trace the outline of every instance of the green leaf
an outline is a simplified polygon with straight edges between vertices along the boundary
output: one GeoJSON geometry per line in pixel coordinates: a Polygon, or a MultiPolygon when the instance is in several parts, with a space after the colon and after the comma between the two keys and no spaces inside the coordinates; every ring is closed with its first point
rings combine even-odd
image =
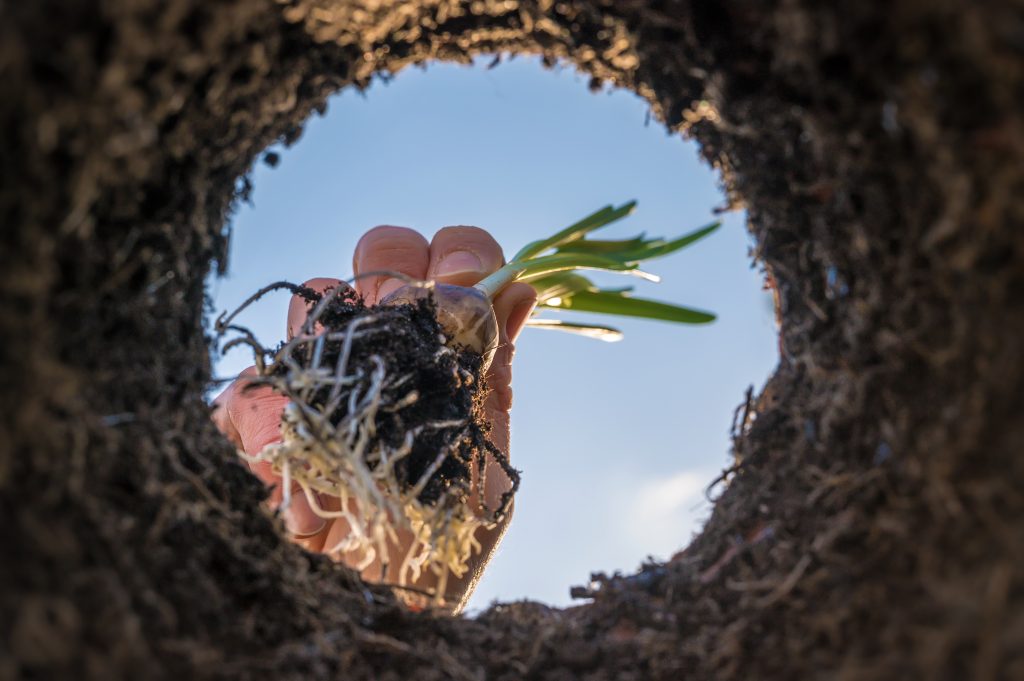
{"type": "Polygon", "coordinates": [[[641,247],[632,250],[615,253],[614,257],[623,261],[637,263],[670,254],[692,244],[716,231],[720,226],[721,222],[715,222],[686,235],[670,241],[649,242],[641,247]]]}
{"type": "Polygon", "coordinates": [[[527,326],[535,328],[554,330],[572,333],[607,342],[617,342],[623,338],[623,334],[617,329],[608,326],[592,324],[580,324],[551,319],[535,319],[527,320],[527,326]]]}
{"type": "Polygon", "coordinates": [[[581,275],[570,272],[556,272],[530,281],[538,296],[538,303],[543,303],[552,298],[561,298],[570,296],[580,291],[598,290],[589,279],[581,275]]]}
{"type": "Polygon", "coordinates": [[[664,240],[647,240],[641,235],[630,239],[616,240],[603,240],[581,239],[567,243],[557,248],[557,253],[582,253],[615,254],[634,251],[644,247],[654,242],[664,243],[664,240]]]}
{"type": "Polygon", "coordinates": [[[635,270],[636,264],[625,262],[616,258],[603,255],[579,253],[580,254],[555,254],[536,258],[522,263],[519,267],[515,279],[525,281],[539,278],[553,273],[570,271],[580,269],[598,270],[620,272],[635,270]]]}
{"type": "Polygon", "coordinates": [[[682,323],[699,324],[711,322],[716,318],[712,313],[647,299],[633,298],[618,292],[604,291],[581,291],[567,298],[560,299],[556,306],[548,302],[543,306],[553,309],[558,309],[637,317],[682,323]]]}
{"type": "MultiPolygon", "coordinates": [[[[526,246],[507,264],[475,286],[492,298],[512,281],[523,281],[531,284],[537,292],[541,308],[601,313],[693,324],[707,323],[715,319],[714,313],[630,296],[631,287],[600,289],[587,277],[575,272],[579,270],[611,271],[655,280],[659,278],[638,269],[642,262],[675,252],[707,236],[720,227],[720,222],[713,223],[673,240],[658,238],[648,239],[643,235],[625,239],[587,239],[587,235],[631,213],[637,203],[631,202],[618,207],[606,206],[550,237],[532,242],[526,246]]],[[[622,335],[615,329],[601,325],[575,324],[558,320],[530,320],[531,325],[617,339],[622,335]]]]}
{"type": "Polygon", "coordinates": [[[654,275],[639,270],[636,263],[627,262],[604,255],[581,253],[570,253],[562,254],[556,253],[519,262],[509,263],[477,283],[475,287],[491,298],[511,282],[516,281],[529,282],[554,273],[578,270],[594,270],[618,272],[656,282],[661,280],[654,275]]]}
{"type": "Polygon", "coordinates": [[[547,238],[531,242],[518,252],[511,262],[516,262],[529,259],[545,251],[582,238],[587,234],[605,226],[628,215],[635,209],[636,201],[631,201],[617,208],[609,205],[597,211],[568,227],[547,238]]]}

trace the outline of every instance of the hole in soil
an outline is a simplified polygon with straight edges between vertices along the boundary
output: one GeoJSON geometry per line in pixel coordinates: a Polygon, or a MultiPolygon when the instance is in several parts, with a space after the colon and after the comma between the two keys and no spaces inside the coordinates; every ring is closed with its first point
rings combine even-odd
{"type": "MultiPolygon", "coordinates": [[[[712,209],[725,201],[712,170],[698,162],[695,145],[668,133],[656,122],[645,125],[647,103],[625,90],[591,94],[586,79],[569,68],[544,70],[537,59],[518,58],[491,70],[483,57],[471,68],[442,64],[404,71],[386,84],[378,80],[365,97],[349,89],[334,98],[327,116],[310,120],[302,139],[291,149],[270,149],[276,168],[261,163],[252,174],[252,201],[234,216],[229,275],[209,282],[215,311],[231,309],[270,281],[352,276],[351,254],[362,232],[377,224],[406,225],[429,237],[444,225],[473,224],[489,230],[510,255],[526,242],[544,236],[603,205],[638,199],[637,213],[608,230],[615,236],[683,234],[713,220],[712,209]]],[[[720,318],[710,326],[681,326],[641,320],[613,320],[626,336],[617,345],[527,329],[517,343],[511,461],[524,475],[510,529],[469,605],[527,597],[556,605],[570,604],[569,585],[585,583],[591,571],[632,571],[649,555],[664,559],[685,545],[711,510],[703,490],[729,462],[729,429],[733,412],[751,383],[758,387],[777,363],[777,339],[770,296],[762,290],[763,277],[751,264],[743,214],[728,213],[721,230],[698,245],[646,267],[665,278],[662,284],[639,283],[637,294],[714,311],[720,318]]],[[[283,338],[287,292],[265,298],[238,319],[268,347],[283,338]]],[[[239,349],[215,361],[215,376],[233,376],[251,363],[251,355],[239,349]]],[[[595,315],[563,315],[578,321],[606,321],[595,315]]],[[[598,276],[609,285],[621,280],[598,276]]]]}

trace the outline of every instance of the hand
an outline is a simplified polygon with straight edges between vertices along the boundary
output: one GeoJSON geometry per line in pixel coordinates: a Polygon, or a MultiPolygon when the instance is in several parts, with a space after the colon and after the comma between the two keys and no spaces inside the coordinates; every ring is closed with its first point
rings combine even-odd
{"type": "MultiPolygon", "coordinates": [[[[415,278],[466,286],[473,285],[505,263],[500,246],[487,232],[475,227],[448,227],[438,232],[431,243],[415,231],[403,227],[381,226],[368,231],[359,241],[352,261],[355,274],[389,270],[415,278]]],[[[516,283],[507,287],[493,301],[499,325],[499,347],[486,376],[489,392],[484,407],[491,426],[490,440],[499,450],[509,454],[509,414],[512,402],[511,369],[515,341],[537,303],[535,292],[528,284],[516,283]]],[[[265,386],[246,390],[247,378],[256,374],[255,367],[248,368],[215,401],[214,420],[220,430],[248,455],[255,455],[266,445],[280,440],[280,417],[288,399],[265,386]]],[[[312,551],[327,551],[351,532],[345,520],[326,520],[315,514],[302,493],[292,494],[290,506],[283,515],[291,539],[312,551]]],[[[478,537],[483,549],[470,566],[470,572],[461,580],[449,580],[447,599],[462,604],[471,592],[507,526],[507,521],[491,531],[480,530],[478,537]]],[[[385,276],[358,277],[354,287],[370,306],[406,283],[402,280],[385,276]]],[[[255,475],[273,488],[268,503],[275,510],[282,501],[281,479],[266,461],[249,465],[255,475]]],[[[502,473],[488,471],[485,502],[494,509],[510,483],[502,473]]],[[[289,337],[298,332],[307,316],[308,304],[294,295],[288,310],[287,330],[289,337]]],[[[304,285],[320,292],[345,284],[337,279],[318,278],[307,281],[304,285]]],[[[372,564],[361,573],[369,581],[380,578],[380,564],[372,564]]],[[[332,511],[340,508],[338,498],[319,496],[322,506],[332,511]]],[[[358,557],[332,553],[332,558],[353,566],[358,557]]],[[[415,586],[430,589],[433,575],[426,574],[415,586]]],[[[410,537],[402,537],[401,552],[409,548],[410,537]]],[[[496,462],[488,461],[488,466],[498,466],[496,462]]]]}

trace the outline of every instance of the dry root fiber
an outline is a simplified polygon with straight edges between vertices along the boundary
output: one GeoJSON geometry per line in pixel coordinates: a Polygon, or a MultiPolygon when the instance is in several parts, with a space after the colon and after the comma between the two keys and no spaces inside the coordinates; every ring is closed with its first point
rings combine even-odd
{"type": "Polygon", "coordinates": [[[332,289],[322,295],[307,288],[281,283],[266,287],[217,324],[220,333],[235,333],[223,350],[242,344],[252,347],[259,375],[252,385],[268,385],[290,399],[282,417],[282,440],[247,459],[270,462],[282,479],[283,507],[289,504],[296,483],[316,513],[329,520],[343,520],[351,530],[343,540],[323,550],[363,571],[376,562],[381,566],[380,579],[402,586],[414,585],[427,569],[437,576],[435,599],[441,601],[449,575],[464,576],[472,555],[481,549],[474,535],[480,527],[491,528],[504,519],[520,478],[504,454],[489,442],[482,403],[486,394],[479,353],[449,347],[437,321],[435,305],[429,297],[412,304],[366,307],[350,289],[332,289]],[[299,333],[272,352],[261,345],[247,329],[230,323],[239,312],[265,293],[283,287],[308,300],[311,312],[299,333]],[[494,459],[513,484],[496,508],[487,508],[484,493],[487,456],[494,459]],[[323,507],[315,493],[339,499],[336,511],[323,507]]]}

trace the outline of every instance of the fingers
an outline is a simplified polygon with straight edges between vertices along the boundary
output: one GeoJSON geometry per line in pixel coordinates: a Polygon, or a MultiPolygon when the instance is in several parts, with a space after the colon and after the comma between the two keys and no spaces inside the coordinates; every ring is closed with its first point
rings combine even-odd
{"type": "Polygon", "coordinates": [[[353,269],[356,276],[355,285],[357,290],[365,299],[368,305],[376,304],[380,299],[407,283],[399,279],[385,275],[359,276],[365,273],[381,270],[398,272],[416,279],[426,278],[430,257],[430,246],[424,237],[417,232],[408,228],[391,226],[379,226],[370,230],[360,240],[353,255],[353,269]]]}
{"type": "Polygon", "coordinates": [[[494,307],[499,326],[499,345],[487,373],[487,384],[490,390],[487,401],[488,409],[497,412],[508,412],[512,405],[512,362],[514,354],[514,340],[519,334],[536,305],[536,295],[532,287],[523,283],[515,283],[506,288],[494,301],[494,307]]]}
{"type": "MultiPolygon", "coordinates": [[[[298,484],[293,484],[289,506],[285,511],[284,517],[287,528],[297,538],[307,538],[306,543],[317,541],[316,535],[326,527],[327,521],[315,513],[298,484]]],[[[302,329],[314,304],[297,295],[293,295],[289,304],[287,324],[287,336],[290,340],[302,329]]],[[[271,506],[277,507],[283,500],[282,480],[273,470],[269,462],[261,462],[249,465],[254,473],[265,482],[274,486],[270,499],[271,506]]],[[[303,287],[311,289],[322,295],[337,287],[351,288],[348,284],[334,278],[318,277],[304,282],[303,287]]],[[[257,453],[265,444],[280,440],[280,411],[277,411],[277,434],[269,439],[261,435],[253,436],[255,440],[267,440],[257,447],[257,453]]],[[[320,331],[320,325],[316,326],[315,332],[320,331]]]]}
{"type": "MultiPolygon", "coordinates": [[[[288,402],[288,398],[276,392],[268,386],[252,386],[249,379],[256,376],[256,368],[250,367],[241,373],[239,377],[216,401],[217,407],[214,413],[214,420],[219,429],[244,452],[251,456],[258,454],[265,446],[281,440],[280,428],[281,414],[288,402]]],[[[302,494],[293,494],[289,507],[284,513],[286,528],[296,536],[308,536],[320,531],[326,524],[325,520],[315,514],[302,494]]],[[[274,486],[268,503],[275,508],[281,503],[283,496],[280,477],[274,471],[269,462],[261,461],[248,464],[253,473],[267,485],[274,486]]]]}
{"type": "Polygon", "coordinates": [[[521,282],[517,282],[505,287],[493,301],[493,305],[498,322],[500,332],[508,342],[515,342],[535,308],[537,304],[537,293],[531,285],[521,282]]]}
{"type": "MultiPolygon", "coordinates": [[[[376,271],[398,272],[414,279],[429,279],[469,287],[505,264],[501,248],[490,234],[476,227],[446,227],[438,232],[431,243],[415,231],[403,227],[381,226],[370,230],[359,241],[353,257],[356,289],[370,306],[408,282],[386,274],[359,276],[376,271]]],[[[494,305],[499,327],[501,347],[487,379],[493,393],[488,400],[488,411],[495,414],[492,436],[497,446],[508,451],[508,409],[511,403],[511,373],[512,345],[536,304],[535,292],[528,284],[512,284],[494,299],[494,305]]],[[[227,419],[220,408],[215,414],[218,424],[247,454],[255,455],[267,445],[280,440],[280,416],[288,400],[265,386],[247,391],[235,390],[225,402],[227,419]]],[[[309,542],[323,545],[324,550],[344,537],[328,536],[347,532],[340,522],[335,529],[325,529],[326,522],[313,512],[303,494],[296,489],[285,517],[290,531],[298,537],[310,537],[309,542]]],[[[289,307],[287,328],[289,338],[299,333],[312,306],[300,297],[294,295],[289,307]]],[[[269,484],[276,485],[270,502],[277,505],[281,499],[280,480],[268,463],[260,462],[251,466],[255,474],[269,484]]],[[[345,283],[333,278],[318,278],[306,281],[305,286],[321,293],[345,283]]],[[[321,504],[328,506],[337,501],[317,496],[321,504]]]]}
{"type": "MultiPolygon", "coordinates": [[[[493,302],[500,330],[499,346],[488,370],[486,381],[489,392],[485,401],[485,410],[492,427],[488,436],[495,446],[506,455],[510,455],[510,412],[512,405],[512,363],[515,349],[514,342],[536,305],[536,294],[532,287],[523,283],[514,283],[501,292],[493,302]]],[[[484,502],[488,508],[496,508],[502,495],[509,488],[510,480],[493,458],[488,457],[485,496],[484,502]]]]}
{"type": "MultiPolygon", "coordinates": [[[[316,536],[327,526],[327,520],[319,516],[315,513],[298,483],[292,485],[289,505],[284,514],[286,528],[297,538],[309,538],[306,542],[316,542],[316,536]]],[[[289,303],[287,326],[287,335],[290,339],[300,332],[315,304],[309,302],[297,295],[293,295],[289,303]]],[[[274,486],[270,499],[271,505],[275,507],[281,504],[283,500],[282,480],[273,470],[269,462],[262,461],[249,465],[254,473],[265,482],[274,486]]],[[[351,288],[348,284],[335,278],[319,277],[304,281],[303,287],[311,289],[322,295],[337,287],[351,288]]],[[[267,444],[280,440],[280,416],[283,404],[276,414],[277,430],[271,434],[269,424],[259,424],[268,430],[268,435],[258,434],[253,436],[255,452],[259,451],[267,444]],[[261,444],[257,443],[262,440],[266,440],[261,444]]],[[[318,501],[322,502],[320,495],[316,495],[318,501]]],[[[316,331],[320,329],[318,324],[316,331]]]]}
{"type": "MultiPolygon", "coordinates": [[[[256,367],[249,367],[214,401],[217,406],[214,416],[215,424],[240,450],[251,456],[257,454],[266,445],[280,440],[280,417],[288,398],[274,392],[269,386],[252,386],[249,379],[257,375],[256,367]]],[[[254,464],[250,463],[249,467],[260,479],[269,484],[276,484],[279,480],[264,462],[254,464]]]]}
{"type": "Polygon", "coordinates": [[[499,268],[504,262],[501,247],[490,234],[480,228],[467,226],[447,227],[440,230],[429,245],[422,235],[408,228],[391,226],[378,226],[369,231],[358,241],[353,260],[353,268],[357,276],[356,288],[370,306],[406,283],[400,279],[382,275],[360,276],[366,273],[377,271],[395,271],[416,279],[433,279],[446,283],[467,286],[472,285],[499,268]]]}
{"type": "Polygon", "coordinates": [[[472,286],[501,267],[505,263],[501,247],[489,233],[477,227],[463,226],[442,228],[434,237],[430,246],[430,259],[426,277],[445,283],[463,286],[472,286]]]}
{"type": "MultiPolygon", "coordinates": [[[[499,328],[499,346],[488,371],[487,381],[490,392],[487,399],[486,406],[492,426],[491,436],[493,443],[507,453],[509,444],[508,413],[511,406],[511,364],[514,351],[512,343],[519,334],[536,304],[536,294],[529,284],[516,283],[505,288],[493,301],[494,308],[499,328]]],[[[505,264],[501,247],[489,233],[475,226],[445,227],[435,235],[430,247],[430,263],[427,274],[428,278],[457,285],[472,286],[505,264]]]]}
{"type": "MultiPolygon", "coordinates": [[[[229,415],[229,407],[237,381],[236,378],[213,402],[213,409],[211,417],[216,427],[237,449],[241,449],[242,445],[240,436],[233,424],[229,415]]],[[[254,366],[245,371],[254,370],[254,366]]]]}

